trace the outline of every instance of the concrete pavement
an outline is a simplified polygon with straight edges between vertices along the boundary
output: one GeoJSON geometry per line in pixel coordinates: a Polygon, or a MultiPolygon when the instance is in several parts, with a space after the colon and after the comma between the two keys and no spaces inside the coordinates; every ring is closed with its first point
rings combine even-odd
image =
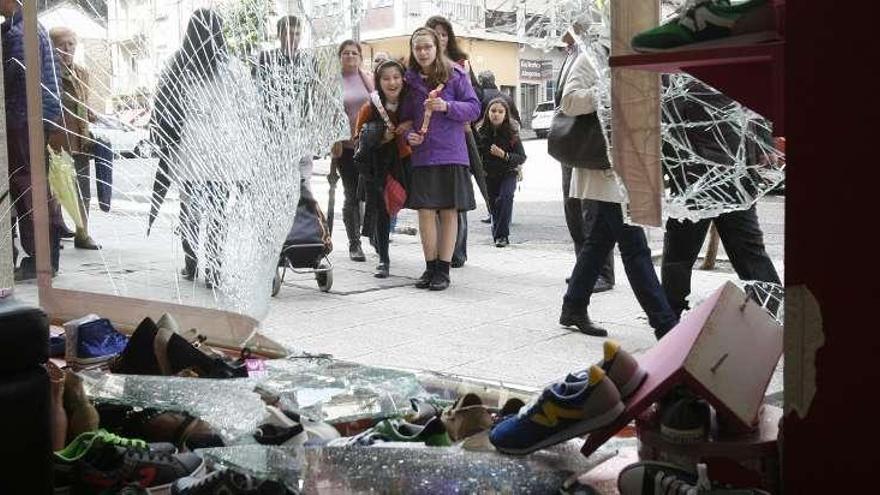
{"type": "MultiPolygon", "coordinates": [[[[545,140],[526,141],[525,179],[517,192],[510,248],[494,248],[488,226],[478,221],[485,216],[484,204],[470,214],[468,261],[464,268],[452,270],[452,288],[438,293],[415,289],[411,284],[424,268],[418,237],[394,234],[391,246],[391,278],[382,281],[371,276],[378,259],[365,242],[368,262],[354,263],[347,258],[347,243],[341,220],[342,187],[337,190],[333,288],[328,294],[319,291],[312,275],[291,275],[271,305],[261,332],[293,349],[324,353],[371,365],[433,370],[470,377],[536,387],[601,359],[602,340],[563,329],[557,323],[566,278],[575,261],[562,212],[559,165],[546,155],[545,140]]],[[[124,160],[117,163],[116,178],[119,187],[111,213],[93,212],[93,235],[107,247],[101,252],[78,251],[66,242],[57,286],[210,305],[210,293],[199,284],[179,284],[170,274],[181,265],[179,247],[170,225],[176,214],[173,197],[153,235],[146,241],[143,234],[147,205],[142,202],[154,165],[144,161],[124,160]]],[[[592,297],[591,317],[609,330],[610,336],[634,353],[650,348],[656,340],[629,287],[620,258],[616,257],[616,289],[592,297]]],[[[759,213],[771,257],[782,275],[782,244],[784,199],[768,197],[759,204],[759,213]]],[[[708,295],[726,281],[737,279],[723,260],[716,271],[694,271],[693,284],[696,297],[708,295]]],[[[326,162],[318,162],[312,187],[323,207],[327,204],[326,162]]],[[[662,232],[651,228],[648,233],[653,252],[662,249],[662,232]]],[[[20,297],[37,299],[34,284],[18,286],[20,297]]],[[[416,226],[415,212],[403,211],[398,224],[416,226]]],[[[769,392],[782,390],[781,373],[777,373],[769,392]]]]}

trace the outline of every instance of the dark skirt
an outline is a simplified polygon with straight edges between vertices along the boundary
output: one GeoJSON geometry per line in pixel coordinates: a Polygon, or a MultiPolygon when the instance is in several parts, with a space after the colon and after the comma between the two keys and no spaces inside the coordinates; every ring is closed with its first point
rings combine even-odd
{"type": "Polygon", "coordinates": [[[434,166],[415,166],[411,168],[411,183],[407,193],[407,200],[406,207],[412,209],[455,209],[459,211],[468,211],[476,208],[469,167],[456,165],[438,165],[434,166]]]}

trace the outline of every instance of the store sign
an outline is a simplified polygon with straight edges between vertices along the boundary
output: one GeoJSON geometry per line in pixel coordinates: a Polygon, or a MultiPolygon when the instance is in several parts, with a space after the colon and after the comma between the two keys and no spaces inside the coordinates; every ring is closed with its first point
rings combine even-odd
{"type": "Polygon", "coordinates": [[[538,82],[548,80],[552,78],[553,69],[551,60],[538,60],[520,59],[520,80],[527,81],[536,81],[538,82]]]}

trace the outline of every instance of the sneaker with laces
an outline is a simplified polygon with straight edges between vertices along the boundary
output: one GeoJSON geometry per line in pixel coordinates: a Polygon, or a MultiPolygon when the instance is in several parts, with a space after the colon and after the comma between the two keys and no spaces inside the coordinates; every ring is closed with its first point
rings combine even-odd
{"type": "MultiPolygon", "coordinates": [[[[595,365],[603,369],[607,375],[618,389],[622,400],[626,400],[639,388],[648,375],[631,354],[621,348],[617,342],[607,340],[603,345],[603,360],[595,365]]],[[[568,374],[565,380],[567,382],[578,382],[587,379],[588,369],[568,374]]]]}
{"type": "Polygon", "coordinates": [[[592,365],[586,380],[578,382],[560,381],[549,386],[529,404],[522,408],[519,413],[506,419],[495,426],[490,433],[490,440],[497,450],[503,453],[518,455],[524,455],[549,446],[554,445],[575,437],[584,435],[612,423],[623,412],[624,407],[617,389],[601,368],[592,365]]]}
{"type": "Polygon", "coordinates": [[[295,493],[290,491],[281,483],[271,480],[262,480],[247,474],[230,469],[223,469],[201,477],[190,476],[177,480],[171,487],[171,495],[285,495],[295,493]]]}
{"type": "Polygon", "coordinates": [[[750,0],[734,3],[729,0],[687,0],[676,17],[657,27],[640,33],[633,38],[631,45],[636,52],[656,52],[680,49],[698,48],[736,43],[754,43],[773,40],[779,38],[775,28],[775,17],[772,4],[769,0],[750,0]]]}
{"type": "Polygon", "coordinates": [[[758,489],[745,489],[725,488],[711,481],[708,476],[707,466],[703,464],[697,464],[698,473],[694,474],[675,465],[661,462],[646,461],[633,464],[623,469],[618,478],[618,490],[621,495],[769,495],[768,492],[758,489]]]}

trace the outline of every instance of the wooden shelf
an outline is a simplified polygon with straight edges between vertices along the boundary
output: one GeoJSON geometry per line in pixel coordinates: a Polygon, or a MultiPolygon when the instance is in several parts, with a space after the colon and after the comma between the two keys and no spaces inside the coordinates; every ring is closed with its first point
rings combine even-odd
{"type": "Polygon", "coordinates": [[[610,60],[611,69],[628,69],[667,73],[686,72],[714,87],[773,122],[775,135],[784,136],[784,63],[785,41],[776,41],[756,44],[726,46],[667,52],[613,56],[610,60]]]}

